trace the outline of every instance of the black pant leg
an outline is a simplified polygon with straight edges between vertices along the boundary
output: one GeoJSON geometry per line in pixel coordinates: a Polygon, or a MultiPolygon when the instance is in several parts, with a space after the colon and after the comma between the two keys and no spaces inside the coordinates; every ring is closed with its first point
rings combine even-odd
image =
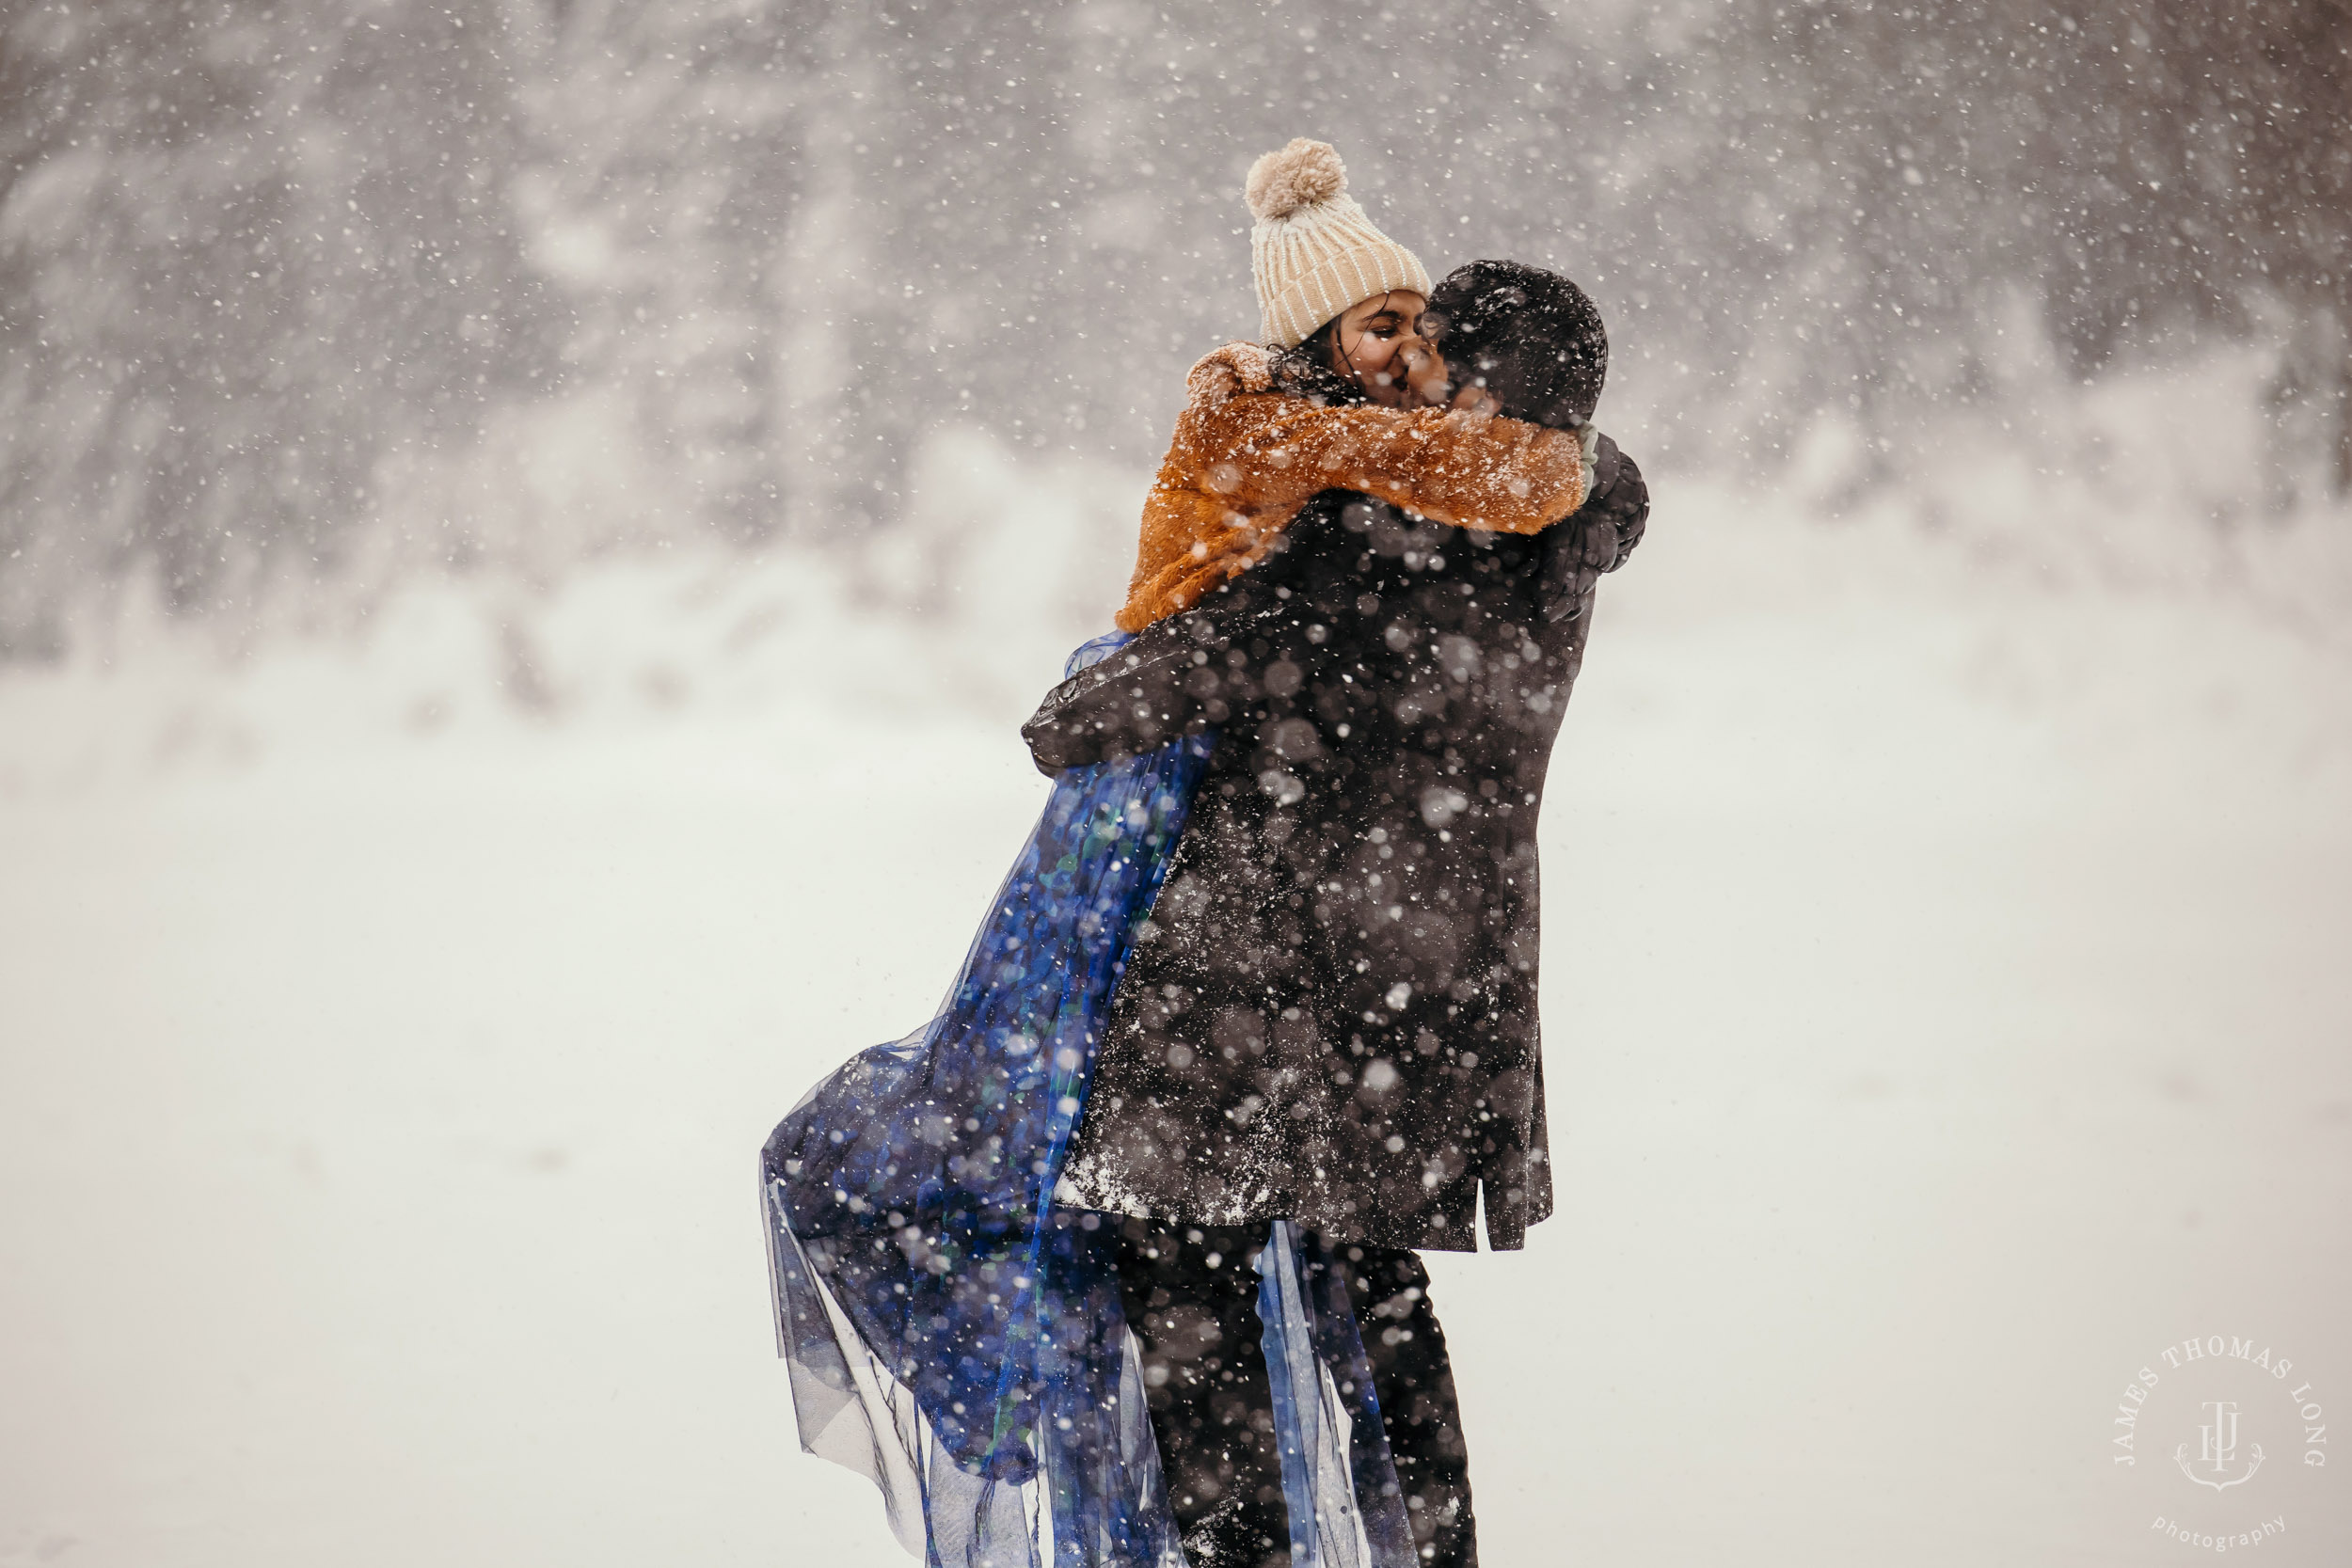
{"type": "Polygon", "coordinates": [[[1445,1340],[1429,1298],[1428,1277],[1417,1255],[1408,1251],[1339,1243],[1333,1252],[1347,1264],[1349,1286],[1385,1428],[1420,1557],[1429,1568],[1475,1568],[1477,1559],[1467,1456],[1445,1340]]]}
{"type": "Polygon", "coordinates": [[[1257,1302],[1259,1276],[1254,1266],[1264,1230],[1155,1225],[1131,1218],[1120,1224],[1118,1271],[1123,1308],[1138,1345],[1152,1423],[1174,1514],[1188,1559],[1196,1568],[1284,1568],[1290,1563],[1288,1523],[1257,1302]]]}

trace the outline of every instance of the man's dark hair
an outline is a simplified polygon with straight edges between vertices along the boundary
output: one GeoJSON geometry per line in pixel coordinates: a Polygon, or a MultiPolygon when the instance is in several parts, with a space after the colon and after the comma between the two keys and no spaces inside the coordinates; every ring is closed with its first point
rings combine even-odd
{"type": "Polygon", "coordinates": [[[1457,385],[1480,384],[1497,398],[1504,416],[1555,428],[1579,428],[1592,418],[1605,379],[1609,344],[1599,313],[1588,296],[1569,278],[1542,269],[1506,261],[1476,261],[1450,273],[1432,293],[1422,326],[1443,356],[1457,385]]]}

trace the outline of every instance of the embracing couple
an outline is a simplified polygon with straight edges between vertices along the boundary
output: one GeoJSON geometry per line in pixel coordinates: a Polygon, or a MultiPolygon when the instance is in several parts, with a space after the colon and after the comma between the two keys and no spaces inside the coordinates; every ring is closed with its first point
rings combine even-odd
{"type": "Polygon", "coordinates": [[[1201,359],[1147,505],[1120,636],[1098,640],[1023,730],[1057,795],[941,1021],[809,1097],[766,1151],[788,1355],[795,1355],[803,1435],[828,1399],[844,1320],[885,1394],[903,1385],[938,1479],[984,1476],[949,1529],[930,1483],[920,1489],[932,1560],[1012,1562],[989,1486],[1037,1481],[1057,1561],[1250,1568],[1305,1560],[1466,1566],[1477,1560],[1465,1443],[1420,1249],[1474,1250],[1481,1210],[1490,1247],[1516,1248],[1551,1208],[1537,1021],[1536,823],[1549,752],[1584,651],[1597,577],[1624,562],[1648,514],[1641,474],[1591,423],[1608,356],[1598,312],[1569,279],[1515,262],[1473,261],[1433,286],[1420,261],[1369,222],[1328,144],[1301,139],[1257,161],[1248,180],[1263,343],[1233,343],[1201,359]],[[1008,1171],[1048,1182],[1010,1213],[967,1196],[1008,1171]],[[1041,957],[1040,909],[1076,911],[1055,943],[1087,961],[1041,957]],[[886,1208],[891,1249],[843,1240],[886,1208]],[[1098,1421],[1104,1406],[1124,1410],[1089,1447],[1055,1435],[1098,1421]],[[1031,1022],[991,1027],[1017,981],[1031,1022]],[[903,1135],[860,1132],[919,1101],[903,1135]],[[852,1180],[837,1149],[873,1147],[852,1180]]]}

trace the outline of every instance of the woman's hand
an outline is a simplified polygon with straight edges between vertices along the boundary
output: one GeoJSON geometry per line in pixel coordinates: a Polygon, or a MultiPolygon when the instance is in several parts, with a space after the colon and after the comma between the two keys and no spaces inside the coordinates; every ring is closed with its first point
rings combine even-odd
{"type": "Polygon", "coordinates": [[[1485,388],[1474,383],[1465,385],[1454,393],[1450,405],[1455,411],[1482,418],[1494,416],[1500,412],[1501,403],[1485,388]]]}
{"type": "Polygon", "coordinates": [[[1450,388],[1448,369],[1441,356],[1424,340],[1415,334],[1398,344],[1392,361],[1403,380],[1406,393],[1401,405],[1409,407],[1445,406],[1450,388]]]}
{"type": "Polygon", "coordinates": [[[1451,383],[1449,370],[1441,355],[1422,340],[1415,338],[1400,344],[1394,360],[1402,371],[1406,390],[1403,405],[1408,408],[1441,407],[1478,417],[1488,417],[1500,412],[1500,402],[1483,387],[1470,383],[1456,389],[1451,383]]]}

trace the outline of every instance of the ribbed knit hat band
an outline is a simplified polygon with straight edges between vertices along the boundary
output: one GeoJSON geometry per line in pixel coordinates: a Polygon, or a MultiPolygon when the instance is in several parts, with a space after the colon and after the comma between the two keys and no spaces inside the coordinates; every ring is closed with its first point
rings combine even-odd
{"type": "Polygon", "coordinates": [[[1257,223],[1252,232],[1253,270],[1261,309],[1263,341],[1278,347],[1294,347],[1326,323],[1363,300],[1396,290],[1428,294],[1431,279],[1415,255],[1379,231],[1346,190],[1343,166],[1330,144],[1301,137],[1256,161],[1249,172],[1246,195],[1257,223]]]}

